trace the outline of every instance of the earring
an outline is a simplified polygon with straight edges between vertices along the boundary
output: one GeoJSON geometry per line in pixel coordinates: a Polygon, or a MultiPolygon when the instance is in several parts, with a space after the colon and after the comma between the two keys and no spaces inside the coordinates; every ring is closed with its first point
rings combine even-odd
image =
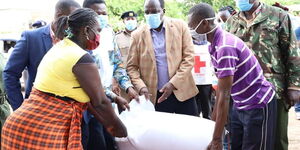
{"type": "Polygon", "coordinates": [[[90,40],[87,34],[86,36],[87,40],[90,40]]]}

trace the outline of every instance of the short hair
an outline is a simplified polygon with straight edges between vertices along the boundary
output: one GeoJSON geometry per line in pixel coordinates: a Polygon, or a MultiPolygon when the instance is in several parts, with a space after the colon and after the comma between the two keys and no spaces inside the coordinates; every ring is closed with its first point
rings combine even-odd
{"type": "Polygon", "coordinates": [[[226,6],[221,8],[220,7],[219,12],[223,11],[227,11],[231,14],[229,15],[234,15],[236,12],[236,10],[231,6],[226,6]]]}
{"type": "Polygon", "coordinates": [[[68,16],[62,16],[57,19],[54,24],[56,25],[56,29],[55,36],[60,39],[62,39],[66,36],[67,36],[65,32],[68,29],[70,29],[71,33],[76,36],[78,36],[78,34],[80,31],[80,30],[82,27],[91,26],[95,25],[97,22],[97,14],[92,9],[86,8],[81,8],[76,10],[68,16]]]}
{"type": "Polygon", "coordinates": [[[56,3],[55,8],[56,9],[54,10],[59,11],[57,10],[62,11],[68,10],[72,7],[79,8],[81,7],[80,4],[79,5],[76,1],[72,0],[60,0],[56,3]]]}
{"type": "MultiPolygon", "coordinates": [[[[165,5],[165,4],[164,0],[158,0],[160,3],[161,8],[164,9],[165,5]]],[[[145,5],[145,2],[148,0],[145,0],[144,3],[145,5]]],[[[149,1],[150,1],[151,0],[149,0],[149,1]]]]}
{"type": "Polygon", "coordinates": [[[191,16],[194,20],[195,21],[199,22],[204,19],[207,18],[211,18],[215,17],[215,13],[213,9],[210,4],[205,3],[201,3],[196,5],[191,8],[188,14],[191,15],[191,16]]]}
{"type": "Polygon", "coordinates": [[[83,5],[84,8],[90,8],[91,5],[98,4],[105,4],[106,6],[105,0],[84,0],[83,5]]]}
{"type": "Polygon", "coordinates": [[[159,0],[162,10],[163,8],[164,10],[165,4],[164,0],[159,0]]]}

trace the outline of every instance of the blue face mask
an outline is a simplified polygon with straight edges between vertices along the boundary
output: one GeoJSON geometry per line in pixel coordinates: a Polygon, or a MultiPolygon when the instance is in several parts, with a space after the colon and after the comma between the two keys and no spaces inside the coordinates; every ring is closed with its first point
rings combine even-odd
{"type": "Polygon", "coordinates": [[[125,26],[127,30],[132,31],[136,29],[137,27],[137,20],[129,20],[125,21],[125,26]]]}
{"type": "Polygon", "coordinates": [[[249,1],[251,0],[236,0],[236,4],[238,8],[242,11],[249,11],[253,6],[253,4],[249,4],[251,3],[249,1]]]}
{"type": "Polygon", "coordinates": [[[108,24],[108,15],[98,15],[98,21],[101,29],[105,28],[108,24]]]}
{"type": "Polygon", "coordinates": [[[145,15],[146,21],[148,25],[149,25],[151,29],[156,29],[160,26],[162,22],[160,18],[161,14],[159,13],[155,14],[151,14],[145,15]]]}

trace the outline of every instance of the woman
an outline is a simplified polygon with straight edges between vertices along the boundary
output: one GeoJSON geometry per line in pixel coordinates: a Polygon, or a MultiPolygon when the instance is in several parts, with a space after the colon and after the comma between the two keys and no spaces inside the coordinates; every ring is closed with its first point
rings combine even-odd
{"type": "Polygon", "coordinates": [[[2,135],[2,150],[10,149],[70,149],[74,150],[78,149],[82,149],[81,138],[81,123],[82,113],[87,105],[91,113],[107,128],[108,132],[114,136],[121,137],[127,137],[127,132],[125,127],[115,114],[113,110],[110,102],[106,97],[103,90],[97,68],[93,61],[92,57],[84,49],[92,50],[99,46],[99,33],[101,30],[96,19],[97,15],[92,9],[78,9],[68,17],[64,16],[58,19],[56,23],[57,27],[56,36],[63,40],[55,45],[44,57],[39,66],[33,90],[30,95],[29,99],[25,100],[21,107],[12,114],[7,120],[3,128],[2,135]],[[68,35],[65,39],[64,32],[67,27],[68,35]]]}

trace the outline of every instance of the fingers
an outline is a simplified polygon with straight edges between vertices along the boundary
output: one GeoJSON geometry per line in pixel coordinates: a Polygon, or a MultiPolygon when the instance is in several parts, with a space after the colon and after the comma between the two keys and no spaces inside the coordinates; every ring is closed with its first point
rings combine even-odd
{"type": "Polygon", "coordinates": [[[128,103],[124,105],[126,110],[127,107],[128,111],[130,111],[130,107],[128,103]]]}
{"type": "Polygon", "coordinates": [[[160,103],[166,100],[168,96],[167,92],[164,92],[162,96],[158,99],[158,103],[160,103]]]}
{"type": "Polygon", "coordinates": [[[166,86],[165,84],[161,90],[158,90],[162,93],[165,91],[166,87],[166,86]]]}

